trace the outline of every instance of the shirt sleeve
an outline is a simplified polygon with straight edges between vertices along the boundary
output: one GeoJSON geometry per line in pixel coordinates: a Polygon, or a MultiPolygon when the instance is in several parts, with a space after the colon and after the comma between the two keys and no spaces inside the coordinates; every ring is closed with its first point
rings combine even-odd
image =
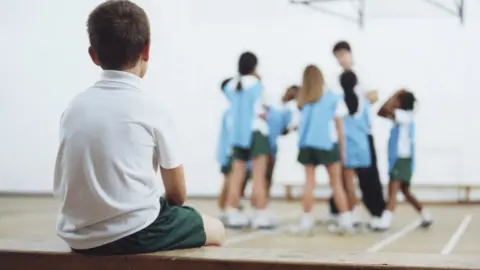
{"type": "Polygon", "coordinates": [[[173,120],[170,114],[165,111],[158,114],[158,119],[154,128],[156,148],[159,166],[165,169],[170,169],[178,167],[182,164],[179,157],[180,153],[178,138],[176,128],[173,120]]]}
{"type": "Polygon", "coordinates": [[[342,98],[337,104],[335,114],[336,117],[340,117],[340,118],[345,116],[348,115],[348,111],[349,112],[344,100],[342,98]]]}
{"type": "Polygon", "coordinates": [[[294,102],[289,102],[286,107],[286,109],[289,113],[290,115],[289,120],[287,124],[287,128],[288,130],[292,130],[298,127],[300,123],[301,115],[301,113],[297,106],[297,103],[293,101],[294,102]]]}
{"type": "Polygon", "coordinates": [[[406,110],[396,109],[394,112],[394,118],[395,122],[402,125],[409,124],[413,121],[413,117],[412,112],[404,111],[406,110]]]}
{"type": "Polygon", "coordinates": [[[370,75],[368,72],[364,72],[367,71],[361,67],[357,67],[353,69],[358,78],[358,82],[359,82],[356,88],[356,91],[361,94],[365,95],[372,91],[378,90],[376,86],[374,85],[370,75]]]}

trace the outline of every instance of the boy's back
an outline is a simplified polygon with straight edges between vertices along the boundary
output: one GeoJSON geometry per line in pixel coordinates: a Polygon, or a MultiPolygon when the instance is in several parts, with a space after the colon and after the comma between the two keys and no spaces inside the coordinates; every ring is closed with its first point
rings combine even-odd
{"type": "Polygon", "coordinates": [[[102,245],[139,231],[154,221],[160,209],[161,181],[156,172],[160,165],[164,168],[174,168],[182,165],[176,156],[175,134],[171,134],[173,129],[169,116],[153,102],[150,94],[142,89],[140,78],[129,73],[117,71],[104,71],[101,78],[95,85],[76,97],[64,113],[61,122],[61,144],[59,148],[55,173],[55,192],[58,197],[63,198],[63,202],[57,228],[59,236],[66,240],[72,248],[83,249],[102,245]],[[163,144],[168,140],[168,145],[163,144]]]}
{"type": "Polygon", "coordinates": [[[76,253],[104,255],[121,254],[134,254],[166,250],[192,248],[207,245],[220,245],[225,239],[225,229],[220,221],[204,215],[192,208],[183,205],[186,199],[186,191],[183,167],[178,157],[177,139],[171,119],[159,106],[149,92],[142,89],[142,78],[146,75],[150,53],[150,25],[145,11],[133,2],[126,0],[109,0],[98,5],[90,14],[87,21],[87,27],[90,44],[88,51],[93,63],[103,69],[102,77],[95,85],[76,97],[62,115],[60,130],[60,141],[55,168],[54,184],[55,194],[61,205],[56,231],[76,253]],[[161,197],[161,179],[166,195],[161,197]],[[162,178],[156,176],[159,169],[162,178]]]}

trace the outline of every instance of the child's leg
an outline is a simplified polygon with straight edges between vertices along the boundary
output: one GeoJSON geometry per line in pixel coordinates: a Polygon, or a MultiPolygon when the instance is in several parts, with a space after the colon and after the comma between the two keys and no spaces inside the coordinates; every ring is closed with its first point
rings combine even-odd
{"type": "Polygon", "coordinates": [[[314,165],[305,165],[305,171],[306,181],[304,185],[304,187],[302,199],[302,205],[304,213],[310,213],[312,210],[315,202],[314,193],[315,188],[316,184],[316,166],[314,165]]]}
{"type": "MultiPolygon", "coordinates": [[[[311,213],[315,203],[314,192],[316,183],[315,179],[316,169],[316,165],[310,164],[304,164],[306,180],[304,186],[303,192],[302,199],[303,214],[300,220],[299,225],[292,228],[291,232],[296,234],[300,233],[305,234],[310,234],[314,226],[315,221],[313,216],[311,213]]],[[[301,158],[303,153],[301,153],[300,156],[301,158]]]]}
{"type": "Polygon", "coordinates": [[[273,174],[275,166],[275,158],[272,156],[270,156],[268,160],[266,176],[267,182],[267,196],[269,199],[270,195],[270,191],[272,186],[273,180],[273,174]]]}
{"type": "Polygon", "coordinates": [[[411,205],[418,211],[421,216],[422,220],[422,222],[421,226],[425,228],[429,227],[433,222],[433,220],[429,212],[425,210],[421,204],[416,198],[410,191],[410,185],[406,183],[402,183],[401,189],[404,196],[407,201],[411,205]]]}
{"type": "Polygon", "coordinates": [[[389,228],[392,222],[393,217],[393,213],[396,207],[397,203],[397,195],[400,189],[401,185],[401,181],[397,180],[392,180],[389,182],[388,189],[389,196],[385,210],[382,215],[379,222],[378,223],[374,229],[385,230],[389,228]]]}
{"type": "Polygon", "coordinates": [[[386,210],[391,212],[393,213],[396,207],[397,203],[397,195],[400,190],[401,185],[401,181],[399,180],[391,180],[389,183],[388,190],[389,188],[389,196],[388,201],[386,206],[386,210]]]}
{"type": "Polygon", "coordinates": [[[220,195],[218,199],[218,205],[220,210],[223,211],[225,210],[226,205],[226,201],[228,193],[229,187],[229,176],[227,173],[224,178],[222,189],[220,195]]]}
{"type": "Polygon", "coordinates": [[[218,246],[222,245],[225,241],[226,237],[226,234],[224,226],[219,220],[203,214],[201,215],[202,219],[206,238],[205,246],[218,246]]]}
{"type": "Polygon", "coordinates": [[[235,148],[234,151],[234,160],[231,174],[229,178],[229,186],[227,198],[226,203],[226,207],[225,226],[232,228],[242,228],[248,226],[249,222],[248,218],[243,213],[239,211],[241,192],[242,186],[245,176],[245,171],[246,165],[245,161],[248,160],[248,150],[235,148]]]}
{"type": "Polygon", "coordinates": [[[350,232],[354,232],[353,226],[354,226],[351,212],[349,210],[349,202],[348,198],[347,193],[343,184],[342,175],[342,166],[340,162],[335,162],[327,165],[327,170],[329,175],[330,183],[332,190],[334,200],[338,210],[339,210],[338,224],[329,226],[329,231],[341,233],[350,232]]]}
{"type": "Polygon", "coordinates": [[[351,210],[352,221],[354,226],[359,226],[361,222],[361,219],[358,207],[358,199],[356,193],[355,178],[356,174],[354,169],[347,169],[347,168],[343,170],[343,177],[344,187],[346,191],[348,199],[349,207],[350,212],[351,210]]]}
{"type": "Polygon", "coordinates": [[[268,157],[267,155],[261,155],[253,158],[252,178],[253,182],[252,199],[254,198],[255,202],[255,208],[258,210],[265,209],[267,205],[268,201],[267,194],[267,183],[266,176],[268,157]]]}
{"type": "Polygon", "coordinates": [[[327,165],[327,169],[329,176],[330,185],[332,189],[333,196],[335,204],[340,214],[349,211],[349,204],[347,194],[344,189],[342,178],[342,170],[340,162],[337,162],[327,165]]]}
{"type": "Polygon", "coordinates": [[[409,185],[405,183],[402,183],[401,186],[401,190],[404,196],[408,203],[414,207],[417,211],[417,212],[421,213],[423,208],[419,201],[416,199],[410,191],[409,185]]]}
{"type": "Polygon", "coordinates": [[[356,205],[357,205],[357,201],[355,185],[354,180],[355,176],[355,172],[354,169],[344,169],[343,174],[343,180],[348,199],[349,206],[349,210],[353,211],[356,205]]]}
{"type": "Polygon", "coordinates": [[[246,165],[244,161],[238,159],[233,161],[232,171],[230,176],[229,182],[230,180],[227,199],[226,206],[230,208],[238,208],[240,200],[241,194],[241,190],[242,186],[245,176],[245,171],[246,165]]]}

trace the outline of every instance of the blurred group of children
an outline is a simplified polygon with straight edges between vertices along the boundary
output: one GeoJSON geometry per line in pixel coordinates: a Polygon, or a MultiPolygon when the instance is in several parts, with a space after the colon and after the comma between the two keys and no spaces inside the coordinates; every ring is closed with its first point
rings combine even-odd
{"type": "MultiPolygon", "coordinates": [[[[291,229],[295,233],[311,233],[316,221],[312,211],[315,203],[316,167],[322,165],[326,167],[333,196],[333,203],[338,215],[336,222],[328,227],[330,231],[340,233],[353,233],[359,221],[355,213],[358,204],[355,182],[359,169],[372,167],[372,163],[371,132],[370,110],[375,98],[358,90],[359,80],[355,71],[345,68],[337,80],[344,93],[340,94],[327,87],[322,71],[316,65],[310,65],[305,68],[301,86],[290,86],[285,92],[280,106],[270,104],[265,98],[265,90],[260,77],[256,70],[258,59],[252,52],[245,52],[239,58],[237,76],[222,81],[221,90],[229,102],[229,107],[223,114],[217,157],[225,180],[219,200],[221,219],[228,228],[239,228],[270,229],[278,226],[278,221],[267,210],[274,167],[278,150],[277,140],[281,136],[293,131],[298,131],[298,162],[305,167],[305,180],[302,199],[303,213],[297,226],[291,229]],[[254,210],[249,217],[240,205],[247,181],[252,178],[251,204],[254,210]]],[[[432,225],[432,218],[410,192],[410,181],[414,170],[415,152],[415,136],[414,111],[416,99],[413,93],[403,89],[394,94],[381,108],[377,115],[392,120],[393,124],[389,141],[389,172],[390,178],[387,204],[384,200],[380,182],[377,178],[378,184],[362,189],[363,196],[378,197],[380,212],[376,215],[372,214],[372,220],[368,225],[373,230],[386,230],[391,226],[393,213],[395,209],[397,193],[401,190],[407,201],[421,214],[423,228],[432,225]],[[379,189],[376,193],[368,192],[369,189],[379,189]]],[[[333,51],[341,63],[338,55],[342,49],[350,49],[347,42],[339,42],[333,51]]]]}

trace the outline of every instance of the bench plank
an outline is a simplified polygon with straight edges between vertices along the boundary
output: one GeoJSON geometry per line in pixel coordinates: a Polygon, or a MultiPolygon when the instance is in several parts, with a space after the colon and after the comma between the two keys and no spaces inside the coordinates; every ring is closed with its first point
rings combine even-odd
{"type": "Polygon", "coordinates": [[[202,270],[267,270],[271,269],[280,270],[291,270],[294,266],[295,270],[321,270],[332,269],[345,270],[349,269],[360,270],[372,269],[407,270],[447,269],[454,270],[480,270],[480,256],[467,256],[424,254],[378,253],[322,253],[310,250],[272,249],[214,248],[216,247],[154,253],[150,254],[126,256],[85,256],[71,253],[67,245],[59,241],[0,240],[0,269],[5,270],[21,270],[25,269],[46,270],[66,269],[71,270],[94,270],[98,269],[107,270],[129,270],[133,269],[150,270],[185,270],[189,269],[202,270]]]}

